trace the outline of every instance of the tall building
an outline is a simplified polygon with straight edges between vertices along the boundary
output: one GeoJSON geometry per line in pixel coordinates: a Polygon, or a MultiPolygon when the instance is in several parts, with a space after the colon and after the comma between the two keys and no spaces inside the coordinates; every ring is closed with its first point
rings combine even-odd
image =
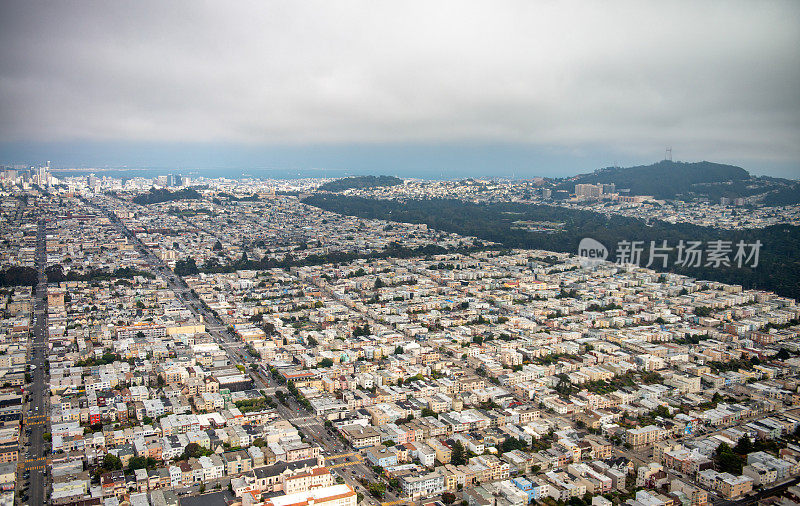
{"type": "Polygon", "coordinates": [[[580,197],[590,197],[597,198],[601,196],[602,190],[602,185],[586,184],[576,184],[575,187],[575,194],[580,197]]]}
{"type": "Polygon", "coordinates": [[[594,198],[598,198],[604,195],[609,195],[616,192],[616,187],[614,183],[600,183],[596,184],[579,184],[575,185],[575,194],[578,196],[594,198]]]}
{"type": "Polygon", "coordinates": [[[182,177],[180,174],[174,175],[176,174],[171,174],[167,176],[167,185],[172,187],[177,186],[181,186],[182,184],[182,177]]]}

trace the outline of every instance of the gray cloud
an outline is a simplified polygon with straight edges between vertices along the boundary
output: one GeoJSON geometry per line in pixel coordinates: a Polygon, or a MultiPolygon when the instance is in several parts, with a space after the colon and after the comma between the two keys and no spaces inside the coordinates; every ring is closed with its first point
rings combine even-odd
{"type": "Polygon", "coordinates": [[[260,2],[39,2],[5,0],[0,7],[0,138],[4,141],[110,141],[225,142],[282,145],[317,143],[458,142],[507,142],[560,147],[607,147],[637,154],[672,144],[684,157],[799,161],[800,149],[800,2],[425,2],[260,2]]]}

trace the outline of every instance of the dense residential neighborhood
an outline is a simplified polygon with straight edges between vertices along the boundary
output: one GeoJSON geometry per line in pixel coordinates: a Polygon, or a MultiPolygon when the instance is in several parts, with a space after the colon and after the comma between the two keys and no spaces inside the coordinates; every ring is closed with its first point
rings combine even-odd
{"type": "MultiPolygon", "coordinates": [[[[506,249],[487,241],[415,224],[344,216],[303,204],[300,199],[325,181],[193,180],[199,198],[172,198],[190,182],[180,177],[125,181],[91,175],[57,179],[42,169],[31,174],[3,171],[1,212],[3,285],[0,289],[0,503],[32,504],[34,489],[42,490],[44,503],[62,505],[331,506],[457,503],[470,505],[673,506],[731,505],[779,492],[800,496],[800,338],[799,301],[764,291],[613,262],[586,265],[577,255],[540,250],[506,249]],[[41,345],[34,327],[44,319],[41,345]]],[[[693,213],[722,228],[798,222],[798,207],[771,208],[743,215],[726,205],[669,203],[657,209],[617,197],[601,204],[604,212],[646,218],[649,212],[693,221],[693,213]]],[[[408,182],[404,184],[347,192],[405,199],[443,194],[469,200],[475,184],[408,182]]],[[[529,184],[484,184],[478,198],[523,198],[529,184]]],[[[568,205],[578,205],[592,189],[581,187],[568,205]]]]}

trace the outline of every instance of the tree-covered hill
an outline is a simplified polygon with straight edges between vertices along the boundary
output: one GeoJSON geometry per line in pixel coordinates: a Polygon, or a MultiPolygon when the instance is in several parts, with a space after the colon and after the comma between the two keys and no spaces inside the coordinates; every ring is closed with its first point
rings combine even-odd
{"type": "Polygon", "coordinates": [[[354,189],[380,187],[393,186],[403,184],[403,180],[393,176],[373,176],[359,176],[349,177],[328,182],[320,186],[318,190],[332,192],[338,192],[350,189],[354,189]]]}
{"type": "Polygon", "coordinates": [[[186,188],[173,192],[166,189],[160,189],[152,187],[149,192],[138,195],[132,199],[133,202],[142,205],[182,200],[199,199],[203,196],[195,190],[190,188],[186,188]]]}
{"type": "Polygon", "coordinates": [[[721,230],[689,224],[673,224],[657,221],[647,224],[639,219],[620,216],[608,216],[594,212],[550,206],[513,203],[476,204],[455,200],[414,200],[403,202],[324,194],[317,194],[304,199],[304,203],[342,214],[402,222],[423,223],[434,228],[500,243],[508,247],[538,249],[562,252],[576,253],[580,240],[585,237],[594,238],[606,246],[613,260],[614,252],[620,241],[642,241],[645,246],[642,265],[647,264],[650,241],[667,241],[668,246],[675,247],[679,241],[702,241],[703,245],[716,240],[730,241],[735,245],[739,240],[749,244],[759,240],[762,244],[758,266],[754,268],[746,266],[705,266],[706,257],[700,267],[677,267],[674,249],[670,256],[666,270],[697,278],[717,281],[773,291],[782,295],[800,299],[800,226],[777,225],[761,229],[721,230]],[[543,233],[522,229],[514,224],[522,220],[556,222],[565,224],[560,232],[543,233]]]}
{"type": "Polygon", "coordinates": [[[696,193],[701,190],[698,185],[747,180],[751,177],[746,170],[740,167],[704,161],[695,163],[675,162],[665,160],[651,165],[622,168],[614,167],[600,169],[592,173],[579,175],[565,180],[559,184],[557,188],[573,191],[576,184],[614,183],[618,189],[629,189],[632,195],[652,195],[657,198],[670,199],[683,194],[696,193]]]}

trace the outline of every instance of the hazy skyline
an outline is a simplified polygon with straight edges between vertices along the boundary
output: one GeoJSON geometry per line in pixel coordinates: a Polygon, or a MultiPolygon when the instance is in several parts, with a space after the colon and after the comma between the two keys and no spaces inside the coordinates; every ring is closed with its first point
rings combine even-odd
{"type": "Polygon", "coordinates": [[[612,164],[631,165],[660,160],[666,146],[673,146],[675,159],[720,161],[740,165],[754,173],[800,178],[800,5],[796,2],[235,2],[78,2],[56,3],[9,1],[0,5],[0,164],[52,160],[56,165],[119,166],[337,168],[392,173],[464,170],[466,175],[510,175],[566,175],[612,164]]]}

